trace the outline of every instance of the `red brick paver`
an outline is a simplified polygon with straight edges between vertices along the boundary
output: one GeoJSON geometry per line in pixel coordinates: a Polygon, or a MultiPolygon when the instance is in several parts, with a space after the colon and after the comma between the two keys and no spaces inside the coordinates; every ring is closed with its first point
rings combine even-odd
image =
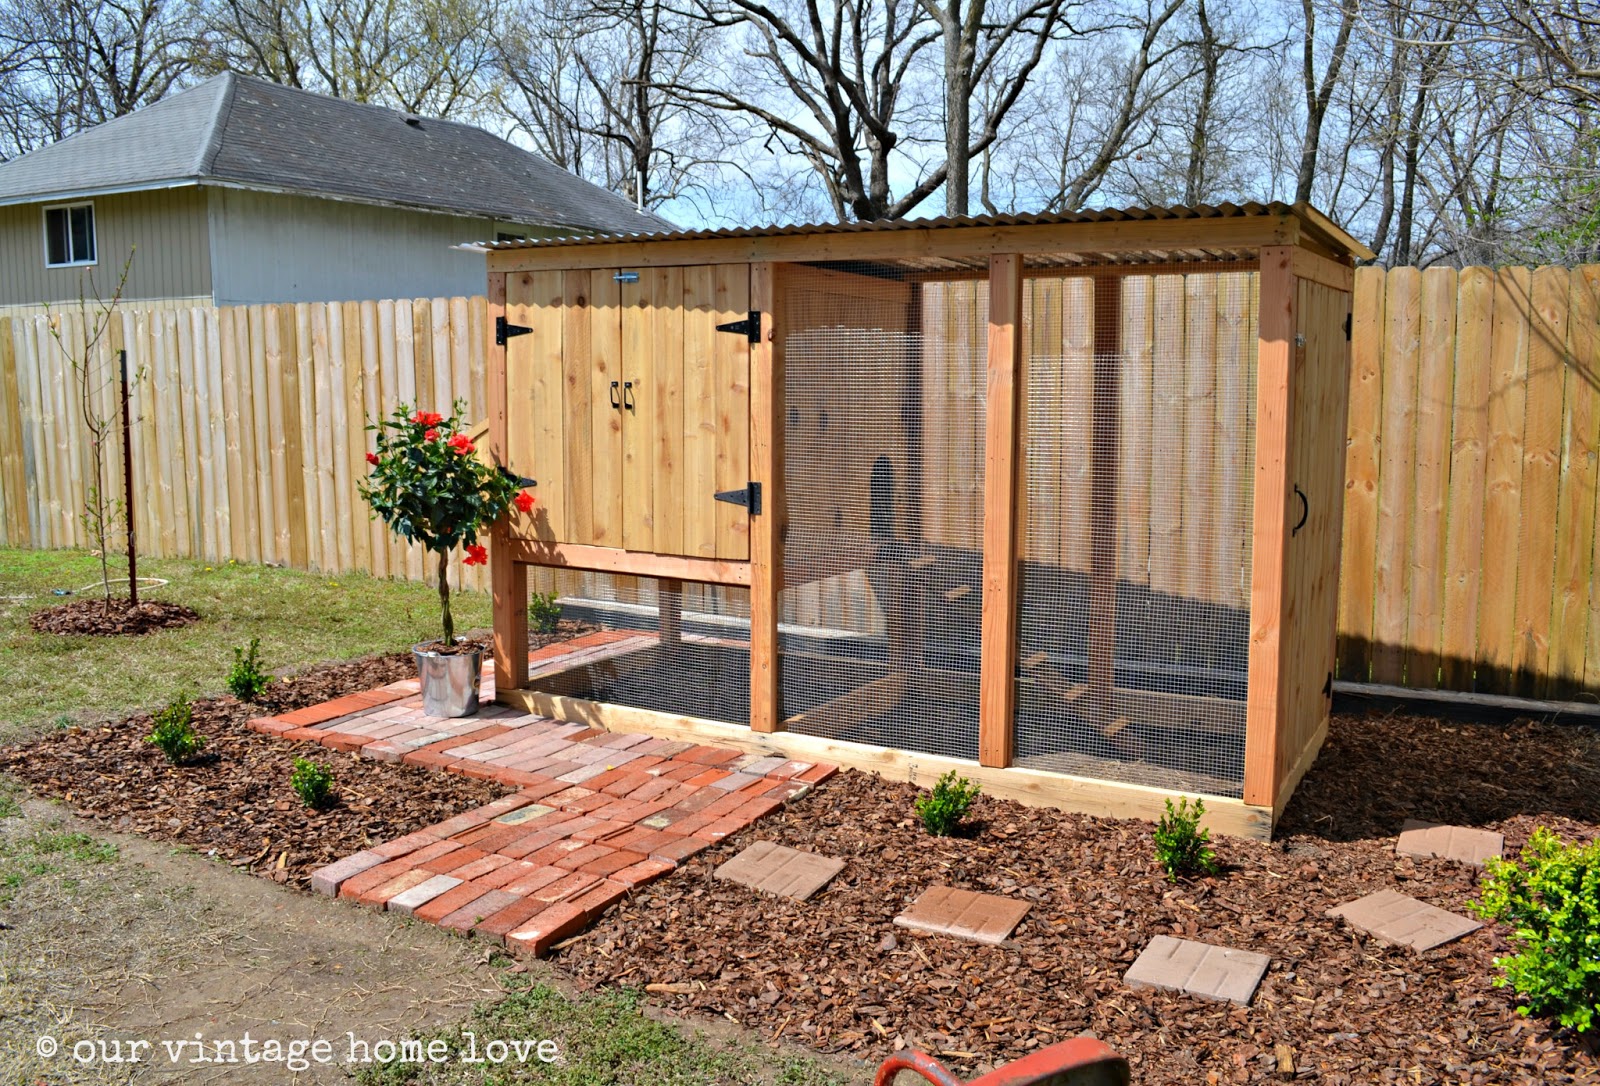
{"type": "MultiPolygon", "coordinates": [[[[636,887],[666,876],[697,853],[775,811],[834,774],[837,767],[634,733],[610,733],[489,703],[472,718],[442,719],[424,715],[417,680],[407,680],[275,717],[251,719],[252,730],[373,758],[498,782],[518,790],[489,804],[349,856],[312,873],[316,892],[407,915],[504,945],[514,953],[539,956],[582,930],[636,887]]],[[[630,651],[652,639],[633,631],[602,631],[531,653],[535,675],[630,651]]],[[[492,669],[486,669],[483,698],[493,697],[492,669]]]]}

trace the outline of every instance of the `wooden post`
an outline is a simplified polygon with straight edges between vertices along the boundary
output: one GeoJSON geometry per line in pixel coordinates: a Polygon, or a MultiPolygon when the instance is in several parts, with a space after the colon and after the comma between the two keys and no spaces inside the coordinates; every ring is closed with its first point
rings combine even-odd
{"type": "Polygon", "coordinates": [[[1260,249],[1259,300],[1259,331],[1247,712],[1243,799],[1248,805],[1271,806],[1275,803],[1279,773],[1278,750],[1284,719],[1285,638],[1282,622],[1285,607],[1286,553],[1290,531],[1290,486],[1288,460],[1297,322],[1293,246],[1270,246],[1260,249]]]}
{"type": "Polygon", "coordinates": [[[658,591],[659,638],[662,646],[677,646],[682,641],[682,620],[683,582],[673,579],[663,579],[659,582],[658,591]]]}
{"type": "Polygon", "coordinates": [[[1110,728],[1114,717],[1114,666],[1116,635],[1116,568],[1120,378],[1121,276],[1097,276],[1093,282],[1093,367],[1091,515],[1091,574],[1088,634],[1088,683],[1096,725],[1104,734],[1110,728]]]}
{"type": "MultiPolygon", "coordinates": [[[[490,554],[495,673],[497,699],[506,691],[520,689],[527,685],[529,648],[527,603],[528,595],[526,566],[514,560],[510,545],[510,517],[503,517],[492,528],[490,554]]],[[[489,366],[486,383],[488,425],[488,459],[495,464],[508,464],[507,348],[490,343],[485,348],[489,366]]],[[[491,335],[497,318],[506,314],[506,274],[498,272],[489,274],[485,336],[491,335]]]]}
{"type": "Polygon", "coordinates": [[[781,729],[778,635],[778,594],[782,583],[783,523],[786,509],[783,470],[784,353],[780,298],[775,264],[758,262],[750,267],[750,308],[761,315],[760,339],[750,347],[750,452],[752,480],[761,487],[761,514],[750,517],[751,599],[751,689],[750,728],[756,732],[775,732],[781,729]]]}
{"type": "Polygon", "coordinates": [[[1024,483],[1018,433],[1021,360],[1022,256],[1011,254],[990,257],[986,383],[987,387],[984,494],[983,578],[981,630],[979,761],[982,765],[996,768],[1010,766],[1014,754],[1017,636],[1016,602],[1019,489],[1024,483]]]}

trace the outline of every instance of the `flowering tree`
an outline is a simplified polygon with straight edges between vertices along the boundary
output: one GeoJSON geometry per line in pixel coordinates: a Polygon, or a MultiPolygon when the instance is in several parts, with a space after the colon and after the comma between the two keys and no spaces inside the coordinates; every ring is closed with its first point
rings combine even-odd
{"type": "Polygon", "coordinates": [[[465,547],[465,565],[483,565],[487,560],[485,548],[477,543],[478,533],[506,513],[513,504],[527,512],[535,499],[507,476],[476,458],[474,443],[459,430],[464,403],[457,400],[449,417],[400,404],[389,419],[366,427],[377,432],[375,453],[366,454],[372,469],[368,478],[360,483],[360,493],[374,511],[398,535],[438,554],[438,579],[445,647],[455,644],[448,575],[448,553],[457,546],[465,547]]]}

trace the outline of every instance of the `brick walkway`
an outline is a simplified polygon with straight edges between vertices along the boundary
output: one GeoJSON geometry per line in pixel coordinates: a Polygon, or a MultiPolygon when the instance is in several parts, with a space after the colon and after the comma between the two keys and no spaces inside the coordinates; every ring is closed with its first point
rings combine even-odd
{"type": "MultiPolygon", "coordinates": [[[[486,667],[482,690],[485,707],[474,717],[444,720],[423,715],[417,680],[409,680],[251,723],[257,731],[388,761],[400,761],[505,783],[519,791],[434,826],[344,858],[312,875],[314,889],[498,941],[516,953],[538,955],[585,927],[634,887],[668,874],[679,863],[774,810],[836,772],[836,768],[637,734],[610,733],[486,703],[493,697],[492,669],[486,667]]],[[[539,650],[531,655],[534,676],[633,649],[652,636],[607,630],[539,650]]]]}

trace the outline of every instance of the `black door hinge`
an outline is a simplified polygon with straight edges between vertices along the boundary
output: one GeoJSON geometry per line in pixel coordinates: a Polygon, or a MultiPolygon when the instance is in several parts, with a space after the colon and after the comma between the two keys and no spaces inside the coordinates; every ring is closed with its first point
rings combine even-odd
{"type": "Polygon", "coordinates": [[[509,339],[518,336],[529,334],[532,331],[530,327],[512,324],[508,323],[504,316],[497,316],[495,323],[495,343],[504,347],[509,339]]]}
{"type": "Polygon", "coordinates": [[[748,342],[754,344],[760,342],[761,312],[752,310],[748,314],[747,319],[716,325],[717,331],[747,336],[748,342]]]}
{"type": "Polygon", "coordinates": [[[497,468],[500,474],[517,485],[523,487],[537,486],[537,480],[516,474],[508,468],[502,465],[497,468]]]}
{"type": "Polygon", "coordinates": [[[750,482],[747,487],[730,491],[718,492],[714,494],[715,500],[746,507],[751,515],[759,515],[761,511],[761,484],[757,482],[750,482]]]}
{"type": "Polygon", "coordinates": [[[1333,695],[1332,680],[1332,672],[1328,672],[1322,692],[1323,698],[1330,701],[1333,695]]]}
{"type": "Polygon", "coordinates": [[[1343,325],[1343,329],[1347,342],[1352,339],[1352,326],[1353,322],[1352,315],[1347,312],[1343,325]]]}

